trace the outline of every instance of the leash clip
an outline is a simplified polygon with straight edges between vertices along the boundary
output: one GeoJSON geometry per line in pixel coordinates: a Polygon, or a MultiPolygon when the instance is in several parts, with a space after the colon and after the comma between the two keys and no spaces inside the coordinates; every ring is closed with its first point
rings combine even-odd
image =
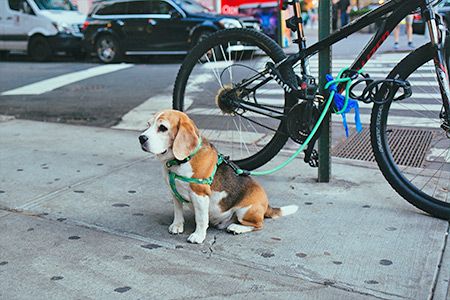
{"type": "Polygon", "coordinates": [[[228,156],[222,156],[223,160],[224,163],[231,167],[234,172],[236,175],[237,176],[248,176],[250,175],[250,171],[241,169],[237,166],[234,162],[230,161],[230,157],[228,156]]]}

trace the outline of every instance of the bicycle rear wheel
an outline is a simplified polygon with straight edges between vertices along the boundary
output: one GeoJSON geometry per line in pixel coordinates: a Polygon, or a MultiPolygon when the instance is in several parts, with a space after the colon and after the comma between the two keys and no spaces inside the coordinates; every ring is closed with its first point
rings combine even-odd
{"type": "Polygon", "coordinates": [[[388,77],[403,80],[408,80],[411,84],[413,94],[410,98],[380,105],[374,105],[371,117],[371,140],[376,160],[383,174],[393,188],[410,203],[422,210],[436,217],[448,220],[450,219],[450,201],[449,197],[450,179],[450,137],[441,127],[440,113],[443,105],[433,60],[435,50],[429,43],[416,50],[403,60],[393,69],[388,77]]]}
{"type": "MultiPolygon", "coordinates": [[[[269,37],[257,31],[246,29],[230,29],[217,32],[207,37],[194,47],[185,59],[178,73],[175,84],[173,96],[173,108],[185,112],[194,120],[204,137],[213,142],[220,152],[228,156],[242,168],[251,170],[263,165],[275,156],[287,141],[284,118],[272,118],[259,113],[243,110],[223,97],[228,92],[235,99],[249,103],[264,105],[280,115],[287,112],[296,102],[295,98],[284,93],[283,89],[273,80],[260,87],[253,93],[243,96],[246,89],[236,89],[244,80],[256,75],[263,70],[267,62],[276,63],[286,58],[282,49],[269,37]]],[[[296,81],[295,75],[291,68],[281,68],[280,71],[284,79],[291,84],[295,85],[296,81]]],[[[261,77],[251,85],[254,86],[267,78],[261,77]]]]}

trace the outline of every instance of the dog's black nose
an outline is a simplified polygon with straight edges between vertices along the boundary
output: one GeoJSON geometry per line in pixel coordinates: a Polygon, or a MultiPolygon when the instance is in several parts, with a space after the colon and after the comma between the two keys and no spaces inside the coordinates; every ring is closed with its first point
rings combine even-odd
{"type": "Polygon", "coordinates": [[[139,140],[142,146],[144,144],[148,141],[148,137],[145,135],[141,135],[139,136],[139,140]]]}

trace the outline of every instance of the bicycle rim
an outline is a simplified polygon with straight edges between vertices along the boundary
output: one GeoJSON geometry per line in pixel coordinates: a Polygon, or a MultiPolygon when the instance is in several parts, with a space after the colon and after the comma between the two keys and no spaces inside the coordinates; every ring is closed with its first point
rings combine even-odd
{"type": "Polygon", "coordinates": [[[450,139],[444,130],[440,128],[441,124],[440,113],[442,109],[442,100],[437,79],[433,59],[433,49],[430,45],[426,45],[416,51],[397,66],[389,77],[408,80],[411,84],[413,94],[410,98],[382,105],[375,105],[372,114],[372,141],[377,161],[383,173],[395,190],[411,203],[420,209],[440,218],[450,219],[450,199],[449,195],[450,181],[450,139]]]}

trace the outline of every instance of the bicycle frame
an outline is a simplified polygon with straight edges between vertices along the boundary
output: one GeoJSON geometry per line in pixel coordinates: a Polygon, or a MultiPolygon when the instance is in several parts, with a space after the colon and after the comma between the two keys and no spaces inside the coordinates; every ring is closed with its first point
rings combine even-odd
{"type": "MultiPolygon", "coordinates": [[[[445,119],[450,125],[450,104],[448,96],[450,94],[447,64],[443,53],[444,41],[442,35],[439,31],[436,17],[429,0],[391,0],[374,10],[369,12],[335,32],[326,38],[306,48],[305,39],[301,23],[297,25],[299,52],[291,55],[284,60],[276,64],[277,68],[284,65],[294,68],[300,61],[303,74],[309,75],[308,62],[309,57],[349,36],[367,26],[382,20],[381,25],[367,45],[359,54],[352,64],[349,69],[356,70],[360,70],[375,53],[395,28],[403,19],[414,11],[420,9],[422,13],[423,19],[427,22],[432,44],[436,47],[436,53],[434,61],[443,101],[443,105],[446,113],[445,119]]],[[[265,106],[256,103],[246,106],[250,103],[239,103],[245,108],[249,110],[261,113],[261,111],[256,111],[255,108],[266,110],[265,106]]],[[[295,17],[300,20],[301,11],[298,4],[298,0],[293,1],[295,17]]],[[[255,75],[254,77],[248,79],[243,85],[244,87],[262,76],[255,75]]],[[[250,90],[254,91],[269,81],[270,78],[266,79],[250,90]]],[[[263,76],[268,73],[266,70],[258,74],[263,76]]],[[[339,88],[342,93],[343,88],[343,84],[339,88]]],[[[280,118],[280,116],[272,116],[275,118],[280,118]]]]}
{"type": "MultiPolygon", "coordinates": [[[[285,63],[292,65],[301,60],[306,59],[324,49],[334,44],[367,26],[382,20],[381,25],[372,38],[355,60],[350,68],[356,70],[361,69],[373,55],[383,43],[398,24],[408,15],[413,11],[425,4],[426,0],[407,1],[403,0],[392,0],[369,12],[335,32],[326,38],[308,47],[304,48],[304,44],[301,43],[299,52],[288,57],[285,63]],[[391,15],[385,16],[391,13],[391,15]]],[[[304,39],[304,36],[299,36],[298,39],[304,39]]],[[[302,31],[299,31],[299,35],[302,35],[302,31]]],[[[308,70],[302,70],[304,73],[308,70]]]]}
{"type": "MultiPolygon", "coordinates": [[[[443,54],[443,49],[445,40],[440,40],[438,28],[434,11],[430,5],[431,1],[427,0],[406,1],[404,0],[392,0],[366,14],[322,40],[309,47],[304,48],[304,43],[299,43],[300,51],[287,59],[286,63],[294,65],[298,61],[304,60],[317,53],[323,49],[332,45],[365,27],[378,21],[383,18],[381,25],[367,45],[361,52],[350,67],[353,70],[360,70],[375,53],[380,47],[399,23],[408,15],[415,10],[420,9],[424,18],[427,23],[430,35],[432,45],[436,47],[435,65],[443,101],[443,105],[447,114],[445,119],[450,124],[450,104],[448,95],[450,95],[448,74],[447,69],[447,63],[443,54]],[[391,14],[386,17],[390,12],[391,14]]],[[[302,63],[302,73],[309,74],[305,67],[306,63],[302,63]]],[[[344,86],[340,85],[340,91],[342,92],[344,86]]],[[[299,35],[303,34],[303,30],[299,30],[299,35]]],[[[303,36],[299,36],[299,40],[304,38],[303,36]]]]}

